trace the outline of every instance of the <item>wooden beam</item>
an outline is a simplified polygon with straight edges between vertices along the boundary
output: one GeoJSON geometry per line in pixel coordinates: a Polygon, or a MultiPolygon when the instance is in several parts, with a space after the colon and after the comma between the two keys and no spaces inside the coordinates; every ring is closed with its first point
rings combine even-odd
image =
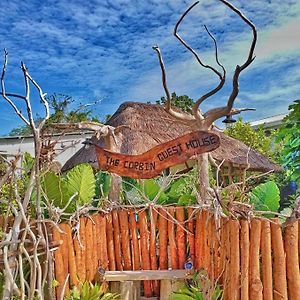
{"type": "Polygon", "coordinates": [[[189,278],[193,275],[194,271],[192,270],[141,270],[139,271],[106,271],[104,275],[104,279],[107,281],[131,281],[154,280],[163,280],[168,279],[166,280],[183,279],[189,278]]]}

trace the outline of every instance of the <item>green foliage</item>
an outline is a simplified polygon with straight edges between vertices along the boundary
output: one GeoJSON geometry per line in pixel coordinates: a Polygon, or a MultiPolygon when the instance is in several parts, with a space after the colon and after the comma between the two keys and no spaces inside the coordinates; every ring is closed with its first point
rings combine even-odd
{"type": "Polygon", "coordinates": [[[274,181],[270,181],[259,185],[252,189],[252,190],[249,194],[250,202],[255,205],[254,206],[256,210],[267,211],[277,212],[279,208],[280,204],[280,192],[278,187],[274,181]]]}
{"type": "Polygon", "coordinates": [[[222,298],[222,291],[219,285],[211,282],[204,270],[199,272],[195,274],[192,279],[187,281],[184,287],[180,288],[179,290],[175,292],[170,295],[169,300],[204,300],[206,299],[217,300],[222,298]]]}
{"type": "Polygon", "coordinates": [[[88,164],[80,164],[75,167],[69,171],[65,176],[55,174],[54,172],[49,172],[44,175],[42,183],[45,194],[49,201],[53,203],[57,207],[63,209],[70,202],[65,212],[72,213],[76,211],[77,206],[83,206],[89,204],[91,204],[95,194],[96,181],[93,172],[92,167],[88,164]],[[71,197],[74,197],[72,201],[69,201],[71,197]]]}
{"type": "Polygon", "coordinates": [[[100,171],[95,175],[96,179],[96,188],[95,195],[97,199],[103,198],[107,198],[110,190],[112,176],[107,172],[100,171]]]}
{"type": "Polygon", "coordinates": [[[300,100],[296,100],[293,104],[289,106],[289,113],[284,119],[280,127],[276,137],[276,142],[284,147],[283,148],[280,157],[281,161],[286,169],[288,178],[290,180],[297,182],[299,188],[300,184],[300,100]]]}
{"type": "MultiPolygon", "coordinates": [[[[190,114],[192,113],[192,108],[195,103],[191,98],[186,95],[179,96],[178,97],[174,91],[171,96],[171,102],[172,106],[174,106],[180,108],[181,110],[190,114]]],[[[161,99],[156,101],[156,104],[163,105],[165,105],[166,101],[166,99],[165,97],[161,97],[161,99]]]]}
{"type": "Polygon", "coordinates": [[[86,282],[82,284],[81,284],[79,288],[78,288],[74,286],[71,291],[69,295],[64,298],[66,300],[112,300],[119,299],[119,295],[107,292],[107,293],[104,292],[101,285],[98,283],[93,284],[90,282],[86,282]]]}
{"type": "Polygon", "coordinates": [[[224,133],[231,137],[241,141],[248,146],[249,146],[264,155],[275,160],[277,159],[279,149],[273,145],[273,136],[267,136],[264,131],[263,126],[255,130],[251,128],[250,123],[244,122],[240,117],[237,122],[232,125],[224,130],[224,133]]]}

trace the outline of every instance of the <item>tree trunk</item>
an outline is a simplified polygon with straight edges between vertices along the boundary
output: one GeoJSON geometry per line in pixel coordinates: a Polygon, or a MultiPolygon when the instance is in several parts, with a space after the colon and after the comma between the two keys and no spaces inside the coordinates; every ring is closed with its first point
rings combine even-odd
{"type": "Polygon", "coordinates": [[[208,204],[211,197],[209,194],[209,190],[210,186],[209,181],[209,166],[208,153],[203,153],[205,154],[202,154],[197,157],[198,163],[199,182],[200,190],[200,203],[198,204],[208,204]]]}

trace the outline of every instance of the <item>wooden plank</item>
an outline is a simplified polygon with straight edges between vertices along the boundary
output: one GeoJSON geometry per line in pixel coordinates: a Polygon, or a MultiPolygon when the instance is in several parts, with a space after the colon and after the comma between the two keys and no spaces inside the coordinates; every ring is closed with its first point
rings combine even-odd
{"type": "Polygon", "coordinates": [[[134,178],[151,178],[160,174],[163,170],[186,161],[192,156],[206,152],[212,151],[219,147],[220,143],[220,139],[217,134],[209,131],[195,131],[182,136],[178,138],[159,145],[142,154],[136,155],[128,155],[112,152],[95,145],[99,168],[122,176],[128,176],[134,178]]]}
{"type": "Polygon", "coordinates": [[[178,269],[176,270],[151,270],[129,271],[106,271],[104,275],[105,280],[108,281],[132,281],[153,280],[162,280],[166,279],[167,280],[184,279],[191,278],[194,272],[193,270],[184,270],[178,269]]]}

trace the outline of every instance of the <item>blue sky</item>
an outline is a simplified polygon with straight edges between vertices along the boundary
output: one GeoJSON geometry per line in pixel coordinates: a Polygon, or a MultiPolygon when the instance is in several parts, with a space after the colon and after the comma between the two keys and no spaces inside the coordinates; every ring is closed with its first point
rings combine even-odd
{"type": "MultiPolygon", "coordinates": [[[[103,99],[93,107],[93,112],[101,117],[114,112],[123,101],[155,101],[164,95],[161,80],[161,74],[156,54],[152,49],[152,45],[159,45],[163,54],[166,66],[170,91],[176,91],[177,95],[186,94],[195,99],[215,86],[218,78],[198,65],[190,54],[178,42],[172,35],[174,25],[182,13],[193,1],[172,0],[160,1],[156,0],[74,1],[70,0],[46,1],[20,1],[10,0],[1,2],[0,13],[0,48],[7,48],[9,52],[9,63],[7,73],[7,92],[23,92],[24,88],[20,66],[21,60],[25,63],[31,74],[47,94],[60,93],[70,95],[79,103],[88,103],[103,99]]],[[[258,44],[255,52],[257,57],[253,64],[240,76],[240,93],[236,101],[235,107],[255,107],[256,111],[242,114],[245,120],[253,120],[286,112],[290,103],[300,97],[300,0],[258,0],[246,1],[231,1],[254,22],[258,31],[258,44]]],[[[180,33],[198,52],[205,61],[214,64],[214,55],[212,42],[206,34],[203,25],[207,25],[218,41],[220,57],[228,72],[226,85],[222,92],[206,101],[201,108],[205,110],[225,104],[231,87],[231,76],[236,64],[241,64],[245,59],[251,39],[251,31],[229,10],[217,0],[200,1],[180,27],[180,33]]],[[[0,135],[4,135],[21,123],[4,100],[0,98],[0,135]]],[[[34,113],[42,115],[43,111],[36,94],[32,93],[34,113]]],[[[22,103],[16,99],[17,104],[22,108],[22,103]]],[[[1,65],[4,59],[0,56],[1,65]]]]}

